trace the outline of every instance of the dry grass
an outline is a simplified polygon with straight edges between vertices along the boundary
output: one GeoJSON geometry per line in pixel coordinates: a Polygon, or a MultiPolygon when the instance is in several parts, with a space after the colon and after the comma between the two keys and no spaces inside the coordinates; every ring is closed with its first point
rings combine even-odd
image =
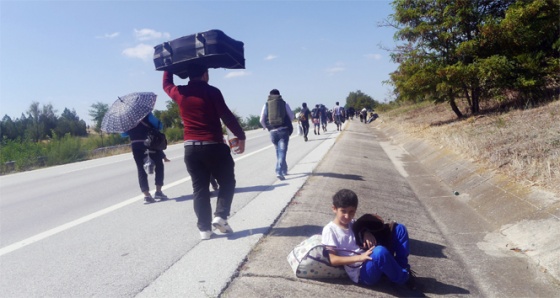
{"type": "MultiPolygon", "coordinates": [[[[511,109],[506,112],[498,110],[496,105],[489,104],[480,107],[485,113],[477,116],[473,116],[458,120],[448,105],[421,104],[414,106],[403,107],[380,114],[381,119],[386,123],[396,126],[415,137],[426,139],[434,144],[451,148],[457,153],[489,169],[497,171],[524,185],[539,187],[559,195],[560,191],[560,99],[543,106],[529,109],[511,109]]],[[[463,112],[465,107],[460,107],[463,112]]]]}

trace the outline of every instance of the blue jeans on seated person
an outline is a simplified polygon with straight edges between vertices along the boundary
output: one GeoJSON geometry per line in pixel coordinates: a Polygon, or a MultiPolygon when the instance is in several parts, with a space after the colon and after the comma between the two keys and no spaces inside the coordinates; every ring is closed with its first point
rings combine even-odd
{"type": "Polygon", "coordinates": [[[289,132],[288,128],[281,128],[277,129],[270,130],[270,138],[276,149],[277,162],[275,171],[277,175],[282,175],[287,172],[287,168],[286,157],[288,148],[289,138],[289,132]]]}
{"type": "Polygon", "coordinates": [[[376,284],[384,273],[392,282],[398,284],[403,284],[408,280],[410,267],[408,263],[408,256],[410,252],[409,245],[409,239],[407,230],[405,226],[401,224],[396,224],[393,233],[393,247],[395,252],[395,256],[385,246],[376,246],[371,255],[372,260],[364,262],[360,271],[359,283],[370,286],[376,284]]]}

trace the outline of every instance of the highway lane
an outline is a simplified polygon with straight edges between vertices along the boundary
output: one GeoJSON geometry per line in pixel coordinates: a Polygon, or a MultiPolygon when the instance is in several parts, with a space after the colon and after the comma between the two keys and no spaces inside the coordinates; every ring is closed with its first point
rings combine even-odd
{"type": "MultiPolygon", "coordinates": [[[[136,170],[130,153],[116,156],[0,177],[0,274],[0,297],[56,296],[62,297],[91,296],[115,297],[130,296],[140,291],[200,242],[196,224],[196,218],[192,209],[192,190],[189,177],[182,159],[183,149],[180,144],[171,146],[165,152],[172,162],[166,163],[164,192],[170,197],[169,201],[147,205],[143,204],[136,177],[136,170]]],[[[237,187],[232,208],[232,215],[245,206],[261,193],[274,191],[270,186],[277,181],[274,173],[275,153],[266,130],[247,131],[247,151],[240,155],[235,155],[237,187]]],[[[334,124],[326,135],[311,136],[309,142],[303,142],[301,137],[292,136],[289,149],[288,164],[290,169],[334,132],[334,124]]],[[[153,189],[153,175],[149,181],[153,189]]]]}

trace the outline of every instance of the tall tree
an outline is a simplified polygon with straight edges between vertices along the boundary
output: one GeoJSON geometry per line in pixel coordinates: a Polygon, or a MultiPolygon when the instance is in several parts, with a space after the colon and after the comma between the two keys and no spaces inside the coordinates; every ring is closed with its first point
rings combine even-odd
{"type": "Polygon", "coordinates": [[[350,92],[346,99],[346,104],[344,105],[347,109],[351,107],[355,109],[353,110],[359,111],[364,108],[368,109],[374,109],[379,103],[376,101],[370,96],[366,94],[359,90],[355,91],[357,92],[350,92]]]}
{"type": "Polygon", "coordinates": [[[26,137],[35,142],[37,142],[44,137],[44,127],[45,129],[44,123],[41,123],[41,117],[42,111],[38,102],[32,102],[27,112],[28,113],[28,117],[31,121],[31,125],[27,127],[25,133],[26,137]]]}
{"type": "Polygon", "coordinates": [[[410,98],[413,89],[422,97],[437,102],[448,102],[457,116],[462,118],[462,114],[457,107],[455,99],[459,96],[467,98],[471,113],[478,113],[480,101],[486,90],[479,77],[482,66],[479,59],[482,52],[480,46],[481,33],[480,29],[484,23],[490,20],[500,20],[504,18],[506,9],[515,0],[394,0],[393,5],[395,12],[392,16],[391,24],[399,29],[395,35],[396,39],[408,43],[398,52],[392,54],[393,60],[401,64],[398,70],[391,77],[397,88],[404,88],[397,93],[410,98]]]}
{"type": "Polygon", "coordinates": [[[104,146],[103,133],[101,129],[101,125],[104,117],[109,108],[109,105],[101,102],[97,102],[97,103],[91,105],[91,109],[89,111],[89,115],[94,123],[95,123],[94,130],[96,132],[100,134],[101,140],[101,146],[104,146]]]}
{"type": "Polygon", "coordinates": [[[91,119],[95,124],[94,129],[95,132],[101,133],[101,125],[104,117],[109,108],[109,105],[101,102],[98,102],[91,105],[91,109],[89,109],[89,115],[91,119]]]}

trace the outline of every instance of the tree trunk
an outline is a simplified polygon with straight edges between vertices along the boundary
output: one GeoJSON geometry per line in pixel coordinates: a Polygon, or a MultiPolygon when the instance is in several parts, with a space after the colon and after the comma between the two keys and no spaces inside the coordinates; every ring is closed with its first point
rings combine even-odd
{"type": "Polygon", "coordinates": [[[472,100],[471,111],[473,115],[478,114],[480,110],[479,103],[480,98],[479,93],[480,95],[480,88],[478,87],[474,87],[476,88],[473,88],[472,96],[472,100]]]}
{"type": "Polygon", "coordinates": [[[452,109],[459,119],[463,117],[463,115],[460,111],[455,102],[453,93],[452,89],[449,89],[448,93],[449,99],[449,103],[452,109]]]}

